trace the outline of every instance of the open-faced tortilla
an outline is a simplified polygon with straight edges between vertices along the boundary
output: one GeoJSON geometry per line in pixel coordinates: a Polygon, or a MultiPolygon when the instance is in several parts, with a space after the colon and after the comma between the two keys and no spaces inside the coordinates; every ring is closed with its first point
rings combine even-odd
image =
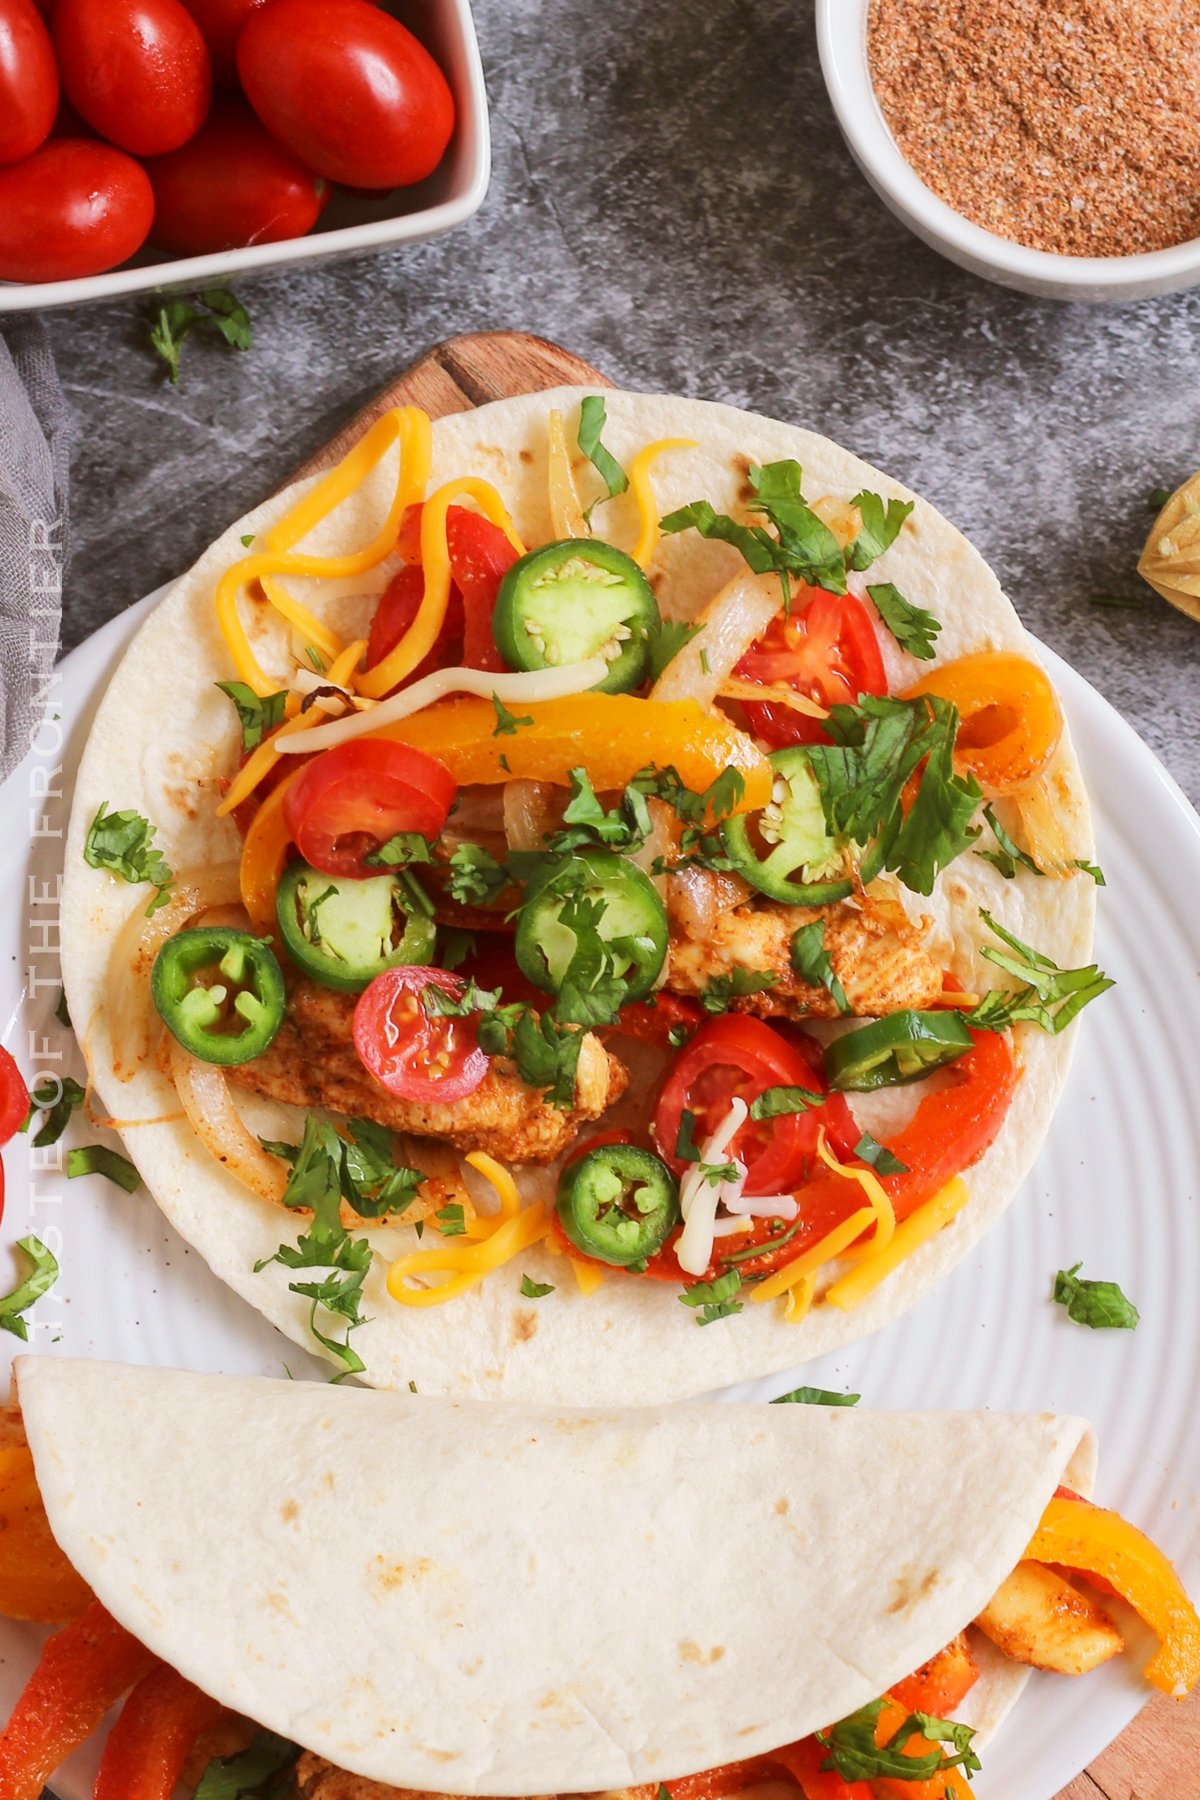
{"type": "MultiPolygon", "coordinates": [[[[601,1411],[469,1402],[27,1357],[17,1364],[21,1403],[42,1496],[57,1543],[119,1623],[206,1693],[343,1768],[401,1788],[465,1795],[534,1795],[654,1784],[768,1752],[843,1718],[928,1662],[981,1612],[1025,1551],[1059,1482],[1090,1491],[1096,1447],[1082,1421],[1048,1415],[862,1413],[818,1407],[689,1406],[601,1411]]],[[[970,1644],[983,1672],[954,1716],[991,1734],[1028,1675],[973,1632],[970,1644]]]]}
{"type": "MultiPolygon", "coordinates": [[[[231,706],[215,685],[235,675],[213,611],[216,581],[306,490],[300,483],[230,527],[145,623],[102,701],[78,777],[67,851],[62,933],[65,991],[97,1091],[159,1206],[218,1274],[293,1339],[312,1347],[310,1301],[290,1291],[287,1269],[254,1267],[297,1236],[304,1224],[250,1193],[201,1145],[152,1056],[118,1072],[113,1061],[110,964],[123,926],[149,895],[83,863],[84,837],[101,804],[143,813],[176,875],[236,859],[240,842],[231,820],[213,817],[223,783],[236,774],[240,744],[231,706]]],[[[877,1330],[915,1303],[964,1256],[1008,1204],[1035,1158],[1063,1088],[1075,1027],[1057,1037],[1021,1024],[1013,1033],[1020,1074],[1010,1111],[988,1151],[965,1172],[968,1204],[849,1312],[821,1299],[834,1270],[823,1270],[815,1303],[798,1325],[786,1321],[781,1304],[751,1306],[703,1331],[670,1285],[612,1274],[593,1293],[580,1292],[564,1259],[536,1243],[450,1304],[410,1309],[388,1298],[387,1263],[419,1247],[412,1229],[391,1223],[370,1232],[376,1253],[363,1290],[367,1321],[353,1336],[369,1382],[386,1387],[416,1382],[422,1394],[479,1395],[610,1404],[631,1390],[649,1402],[679,1397],[793,1365],[877,1330]],[[524,1279],[556,1289],[533,1307],[521,1293],[524,1279]]],[[[653,483],[660,513],[704,497],[719,511],[743,507],[748,466],[793,458],[803,466],[806,496],[848,501],[865,487],[887,498],[909,498],[901,486],[818,435],[722,406],[674,398],[609,393],[605,443],[625,466],[651,439],[694,439],[656,464],[653,483]]],[[[930,897],[901,893],[909,918],[929,920],[926,948],[967,990],[985,992],[1006,980],[978,951],[989,937],[979,909],[1064,969],[1087,962],[1093,938],[1094,886],[1086,874],[1051,880],[1019,866],[1010,880],[983,858],[964,853],[941,874],[930,897]]],[[[893,693],[945,662],[985,649],[1037,656],[991,570],[958,531],[919,498],[897,538],[871,568],[871,582],[890,582],[942,624],[932,661],[918,661],[880,633],[893,693]]],[[[554,537],[547,497],[547,415],[558,408],[574,431],[582,393],[565,389],[495,404],[434,423],[432,485],[466,474],[484,478],[500,491],[526,545],[554,537]]],[[[663,618],[695,617],[742,567],[736,550],[689,532],[660,538],[649,573],[663,618]]],[[[369,541],[380,528],[397,488],[394,450],[305,543],[316,553],[338,554],[369,541]]],[[[291,587],[346,639],[362,636],[394,560],[367,575],[291,587]]],[[[1089,805],[1067,732],[1046,775],[1063,846],[1070,860],[1093,855],[1089,805]]],[[[247,630],[260,665],[283,683],[296,665],[289,628],[267,605],[243,601],[247,630]]],[[[240,1114],[261,1138],[299,1140],[301,1113],[233,1088],[240,1114]]],[[[595,520],[605,538],[630,549],[639,523],[629,495],[607,502],[595,520]]],[[[517,1168],[524,1198],[552,1201],[556,1169],[517,1168]]],[[[881,1139],[891,1122],[864,1101],[857,1116],[881,1139]]],[[[633,1091],[659,1078],[657,1066],[645,1073],[632,1046],[633,1091]]],[[[691,646],[676,661],[685,677],[691,646]]]]}

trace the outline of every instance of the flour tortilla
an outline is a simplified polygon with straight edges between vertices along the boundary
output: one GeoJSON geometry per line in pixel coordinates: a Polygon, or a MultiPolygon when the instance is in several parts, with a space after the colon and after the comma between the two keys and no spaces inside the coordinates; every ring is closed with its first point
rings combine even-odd
{"type": "MultiPolygon", "coordinates": [[[[96,1085],[148,1187],[175,1228],[228,1284],[295,1341],[314,1351],[307,1302],[288,1291],[288,1274],[278,1263],[255,1275],[253,1266],[304,1226],[249,1193],[213,1161],[182,1116],[173,1086],[149,1066],[125,1084],[114,1077],[105,1010],[106,972],[111,943],[142,892],[83,864],[83,838],[100,804],[137,808],[158,826],[158,841],[177,873],[239,854],[233,823],[213,818],[221,780],[236,771],[240,740],[232,708],[214,684],[235,674],[215,621],[213,594],[220,573],[245,554],[243,536],[264,532],[312,483],[298,483],[238,522],[186,574],[141,628],[101,703],[77,781],[66,856],[62,919],[63,968],[67,997],[96,1085]]],[[[419,1247],[412,1230],[386,1226],[371,1234],[378,1251],[364,1289],[368,1322],[352,1340],[373,1385],[406,1386],[414,1378],[422,1393],[612,1404],[635,1389],[646,1403],[679,1398],[800,1364],[881,1329],[938,1284],[1001,1215],[1034,1161],[1063,1088],[1077,1025],[1058,1038],[1018,1026],[1023,1076],[999,1138],[966,1176],[971,1198],[964,1210],[849,1314],[819,1302],[799,1326],[785,1323],[780,1304],[749,1305],[731,1322],[701,1330],[669,1285],[614,1276],[585,1298],[562,1261],[536,1246],[447,1306],[413,1310],[389,1300],[385,1260],[419,1247]],[[521,1275],[556,1285],[556,1293],[533,1307],[520,1296],[521,1275]]],[[[743,503],[747,462],[795,458],[803,465],[806,496],[848,499],[865,486],[887,498],[914,499],[903,487],[821,436],[719,404],[609,392],[606,443],[625,465],[644,444],[663,437],[694,438],[700,447],[663,456],[653,478],[662,512],[703,496],[721,511],[743,503]]],[[[977,951],[987,935],[978,907],[1066,967],[1091,959],[1095,899],[1090,879],[1044,880],[1023,871],[1007,882],[986,861],[968,854],[942,875],[932,897],[906,896],[912,914],[934,919],[930,947],[967,985],[985,989],[1003,978],[977,951]]],[[[937,662],[987,648],[1037,655],[995,576],[966,538],[919,498],[897,541],[869,572],[872,582],[889,580],[942,622],[937,662]]],[[[547,412],[562,409],[571,433],[585,389],[563,389],[495,404],[434,423],[433,484],[470,472],[495,483],[526,543],[552,537],[547,498],[547,412]]],[[[736,551],[689,533],[662,539],[650,573],[665,617],[695,614],[742,565],[736,551]]],[[[373,538],[395,490],[395,453],[307,542],[316,553],[344,552],[373,538]]],[[[321,586],[295,581],[295,594],[322,608],[345,641],[361,634],[393,562],[366,577],[321,586]]],[[[1065,734],[1055,767],[1060,813],[1072,857],[1094,855],[1089,804],[1071,742],[1065,734]]],[[[241,602],[258,660],[283,681],[291,668],[287,629],[272,608],[241,602]]],[[[233,1090],[240,1111],[260,1136],[299,1139],[300,1114],[233,1090]]],[[[636,513],[627,495],[599,508],[597,530],[628,548],[636,535],[636,513]]],[[[881,635],[893,691],[928,670],[881,635]]],[[[526,1193],[554,1194],[543,1170],[519,1176],[526,1193]]]]}
{"type": "MultiPolygon", "coordinates": [[[[25,1357],[16,1364],[23,1415],[53,1533],[65,1553],[119,1622],[209,1695],[351,1771],[402,1788],[467,1795],[533,1796],[664,1781],[771,1750],[844,1717],[919,1667],[971,1622],[1021,1557],[1058,1482],[1089,1488],[1096,1458],[1090,1429],[1078,1418],[990,1413],[886,1414],[802,1406],[694,1405],[588,1412],[25,1357]]],[[[993,1728],[1028,1673],[998,1659],[967,1699],[993,1728]]]]}

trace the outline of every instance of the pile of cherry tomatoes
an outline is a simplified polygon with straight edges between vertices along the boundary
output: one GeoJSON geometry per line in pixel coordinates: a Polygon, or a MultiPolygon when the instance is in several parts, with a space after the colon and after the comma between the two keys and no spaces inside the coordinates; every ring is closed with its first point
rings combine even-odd
{"type": "Polygon", "coordinates": [[[454,127],[454,102],[446,79],[428,51],[394,18],[367,0],[0,0],[0,280],[51,282],[96,274],[124,262],[145,243],[176,256],[223,251],[300,236],[313,227],[337,183],[361,190],[386,190],[419,182],[438,167],[454,127]]]}

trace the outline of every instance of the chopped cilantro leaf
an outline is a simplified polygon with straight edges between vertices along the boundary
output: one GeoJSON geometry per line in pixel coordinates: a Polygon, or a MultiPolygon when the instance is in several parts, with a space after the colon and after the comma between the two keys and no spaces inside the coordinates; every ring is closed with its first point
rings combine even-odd
{"type": "MultiPolygon", "coordinates": [[[[861,572],[865,570],[892,545],[913,509],[915,502],[902,502],[892,498],[885,504],[880,496],[870,491],[861,491],[849,503],[858,510],[862,523],[860,533],[845,550],[846,568],[861,572]]],[[[934,631],[941,629],[934,621],[934,631]]]]}
{"type": "Polygon", "coordinates": [[[384,869],[394,869],[415,863],[428,865],[432,860],[429,841],[419,833],[411,831],[403,831],[397,833],[363,859],[369,866],[384,869]]]}
{"type": "Polygon", "coordinates": [[[235,681],[215,683],[219,689],[226,694],[234,706],[241,724],[243,751],[248,753],[260,745],[264,737],[283,724],[287,691],[283,689],[261,699],[247,684],[235,681]]]}
{"type": "Polygon", "coordinates": [[[812,1387],[803,1386],[777,1397],[771,1404],[805,1404],[826,1406],[849,1407],[857,1404],[862,1395],[857,1394],[843,1394],[812,1387]]]}
{"type": "Polygon", "coordinates": [[[979,1758],[971,1748],[974,1729],[920,1712],[911,1713],[891,1738],[882,1747],[875,1744],[876,1729],[884,1701],[880,1699],[866,1705],[825,1732],[817,1732],[817,1741],[830,1752],[820,1763],[821,1771],[835,1771],[848,1783],[885,1779],[928,1782],[940,1771],[960,1765],[968,1776],[981,1768],[979,1758]],[[905,1755],[905,1747],[918,1734],[932,1744],[928,1755],[905,1755]],[[946,1757],[939,1746],[952,1743],[955,1753],[946,1757]]]}
{"type": "Polygon", "coordinates": [[[1150,511],[1159,512],[1167,504],[1171,497],[1171,490],[1159,485],[1149,495],[1147,504],[1150,511]]]}
{"type": "Polygon", "coordinates": [[[694,1139],[695,1115],[690,1109],[684,1108],[681,1114],[674,1154],[676,1159],[691,1162],[700,1162],[701,1152],[694,1139]]]}
{"type": "Polygon", "coordinates": [[[893,1153],[880,1143],[868,1132],[864,1131],[854,1150],[854,1154],[861,1160],[873,1167],[880,1176],[893,1176],[909,1172],[908,1165],[903,1164],[893,1153]]]}
{"type": "Polygon", "coordinates": [[[826,1094],[811,1091],[800,1086],[775,1086],[766,1089],[751,1103],[749,1114],[750,1120],[759,1121],[796,1114],[822,1106],[827,1098],[826,1094]]]}
{"type": "Polygon", "coordinates": [[[989,945],[981,946],[980,954],[1026,985],[1015,991],[992,989],[972,1011],[965,1015],[967,1025],[999,1032],[1020,1021],[1032,1023],[1051,1034],[1059,1034],[1090,1002],[1115,984],[1094,965],[1065,971],[999,926],[987,911],[980,908],[980,917],[1007,948],[1007,953],[989,945]]]}
{"type": "Polygon", "coordinates": [[[85,1100],[85,1090],[72,1078],[41,1075],[30,1092],[30,1108],[20,1130],[26,1133],[35,1116],[43,1111],[48,1115],[32,1142],[35,1147],[41,1148],[57,1142],[65,1130],[75,1109],[85,1100]]]}
{"type": "Polygon", "coordinates": [[[984,808],[984,816],[995,837],[998,847],[998,851],[975,850],[974,854],[989,862],[1006,879],[1014,879],[1018,866],[1023,867],[1039,877],[1045,874],[1030,855],[1020,849],[1006,832],[989,802],[984,808]]]}
{"type": "Polygon", "coordinates": [[[606,424],[606,405],[603,396],[588,396],[581,403],[577,441],[580,450],[594,466],[607,486],[609,498],[626,491],[628,479],[620,465],[600,440],[606,424]]]}
{"type": "Polygon", "coordinates": [[[59,1266],[55,1258],[37,1237],[31,1235],[17,1241],[16,1248],[31,1266],[25,1278],[6,1295],[0,1298],[0,1328],[11,1333],[24,1341],[28,1341],[28,1330],[23,1314],[52,1287],[59,1274],[59,1266]]]}
{"type": "Polygon", "coordinates": [[[282,1800],[293,1791],[295,1766],[302,1754],[301,1747],[269,1731],[259,1730],[248,1748],[229,1756],[214,1758],[209,1761],[195,1790],[194,1800],[282,1800]]]}
{"type": "Polygon", "coordinates": [[[150,344],[167,365],[170,382],[175,385],[179,381],[181,355],[184,342],[192,330],[198,328],[214,332],[233,348],[247,350],[251,341],[251,324],[246,308],[227,289],[208,289],[198,296],[199,305],[179,298],[159,306],[149,332],[150,344]]]}
{"type": "Polygon", "coordinates": [[[543,1014],[539,1023],[532,1011],[526,1010],[520,1016],[513,1032],[513,1048],[520,1078],[532,1087],[546,1090],[552,1104],[568,1110],[574,1105],[576,1070],[584,1032],[559,1025],[549,1012],[543,1014]]]}
{"type": "Polygon", "coordinates": [[[556,1287],[552,1284],[536,1283],[528,1275],[523,1273],[521,1278],[520,1291],[522,1297],[533,1299],[544,1297],[554,1292],[556,1287]]]}
{"type": "Polygon", "coordinates": [[[792,459],[749,469],[749,480],[756,497],[747,510],[762,514],[775,529],[775,537],[763,526],[741,524],[726,515],[716,513],[708,500],[694,502],[662,518],[661,531],[670,534],[693,528],[706,538],[730,543],[757,574],[778,573],[785,606],[790,604],[789,575],[838,594],[846,592],[846,566],[842,551],[832,532],[804,502],[801,491],[802,468],[792,459]]]}
{"type": "Polygon", "coordinates": [[[505,867],[483,846],[464,842],[455,848],[448,863],[448,887],[451,897],[460,904],[490,906],[513,882],[505,867]]]}
{"type": "Polygon", "coordinates": [[[466,1235],[466,1225],[462,1203],[451,1203],[438,1210],[435,1215],[438,1230],[445,1236],[466,1235]]]}
{"type": "Polygon", "coordinates": [[[819,919],[797,929],[793,935],[791,946],[791,964],[810,987],[823,987],[829,992],[842,1016],[848,1016],[852,1009],[841,983],[833,969],[830,955],[824,948],[825,920],[819,919]]]}
{"type": "Polygon", "coordinates": [[[250,533],[246,534],[242,534],[240,538],[243,547],[248,548],[253,545],[255,538],[255,534],[250,533]]]}
{"type": "Polygon", "coordinates": [[[739,1270],[731,1269],[711,1282],[696,1282],[678,1296],[681,1303],[698,1311],[697,1324],[703,1326],[738,1313],[742,1310],[742,1304],[733,1298],[742,1287],[742,1278],[739,1270]]]}
{"type": "Polygon", "coordinates": [[[477,948],[476,933],[455,927],[440,927],[438,933],[438,949],[440,966],[448,971],[456,970],[465,961],[475,955],[477,948]]]}
{"type": "Polygon", "coordinates": [[[585,768],[579,767],[570,771],[571,799],[564,811],[562,829],[546,837],[547,848],[553,854],[565,854],[577,849],[597,845],[616,848],[628,853],[640,847],[653,828],[644,793],[632,782],[626,786],[619,807],[607,812],[600,805],[585,768]]]}
{"type": "Polygon", "coordinates": [[[941,625],[934,615],[908,601],[892,583],[869,585],[867,591],[884,624],[901,648],[918,659],[929,660],[935,655],[934,640],[941,630],[941,625]]]}
{"type": "Polygon", "coordinates": [[[503,735],[515,735],[519,727],[532,725],[534,721],[532,716],[517,717],[506,707],[497,694],[493,693],[492,701],[498,723],[492,734],[494,738],[503,735]]]}
{"type": "Polygon", "coordinates": [[[67,1164],[68,1179],[98,1173],[131,1194],[142,1184],[140,1174],[132,1162],[107,1146],[94,1144],[68,1151],[67,1164]]]}
{"type": "Polygon", "coordinates": [[[1056,1272],[1053,1301],[1066,1307],[1068,1317],[1073,1321],[1094,1328],[1136,1329],[1140,1316],[1138,1310],[1124,1295],[1118,1284],[1108,1281],[1078,1278],[1077,1272],[1083,1263],[1078,1263],[1069,1270],[1056,1272]]]}
{"type": "Polygon", "coordinates": [[[705,1011],[713,1015],[728,1012],[732,999],[745,997],[768,990],[775,985],[776,979],[774,973],[753,971],[737,965],[728,976],[715,976],[698,996],[705,1011]]]}
{"type": "Polygon", "coordinates": [[[169,902],[169,889],[175,878],[160,850],[152,848],[157,829],[133,809],[110,813],[103,801],[86,835],[83,855],[89,866],[107,871],[132,884],[151,883],[156,890],[146,910],[146,918],[169,902]]]}
{"type": "Polygon", "coordinates": [[[1073,859],[1072,866],[1084,873],[1088,874],[1099,887],[1103,887],[1107,885],[1102,871],[1098,865],[1083,859],[1073,859]]]}
{"type": "Polygon", "coordinates": [[[701,626],[681,621],[662,621],[645,629],[645,637],[648,650],[651,681],[657,681],[669,664],[700,631],[701,626]]]}
{"type": "Polygon", "coordinates": [[[71,1022],[66,1000],[65,988],[60,993],[60,997],[53,1016],[64,1029],[72,1029],[71,1022]]]}

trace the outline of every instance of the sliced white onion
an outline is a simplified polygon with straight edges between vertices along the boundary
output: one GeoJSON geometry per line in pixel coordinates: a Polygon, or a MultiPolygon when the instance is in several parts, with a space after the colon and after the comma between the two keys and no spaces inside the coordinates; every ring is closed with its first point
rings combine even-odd
{"type": "Polygon", "coordinates": [[[508,849],[514,851],[543,851],[545,836],[557,829],[561,822],[562,792],[550,783],[525,779],[513,779],[503,785],[503,819],[508,849]]]}
{"type": "Polygon", "coordinates": [[[467,693],[490,699],[494,696],[505,704],[526,703],[564,698],[593,688],[608,674],[609,664],[598,656],[582,662],[542,670],[503,674],[459,667],[436,671],[367,711],[273,741],[281,754],[305,754],[328,748],[401,720],[454,693],[467,693]]]}
{"type": "Polygon", "coordinates": [[[194,1130],[215,1159],[259,1198],[281,1205],[288,1172],[281,1161],[265,1152],[237,1114],[232,1102],[224,1069],[193,1057],[177,1040],[171,1039],[171,1071],[182,1105],[194,1130]]]}
{"type": "Polygon", "coordinates": [[[753,1230],[752,1220],[748,1217],[731,1217],[723,1219],[718,1219],[713,1228],[713,1239],[728,1237],[753,1230]]]}
{"type": "Polygon", "coordinates": [[[707,711],[745,652],[760,637],[783,604],[778,576],[759,576],[746,567],[720,591],[699,616],[700,632],[669,662],[649,695],[654,701],[677,701],[693,698],[707,711]]]}
{"type": "Polygon", "coordinates": [[[213,907],[233,905],[240,900],[239,864],[233,861],[180,874],[171,890],[168,903],[146,918],[146,896],[140,897],[114,941],[108,963],[106,993],[114,1073],[121,1082],[130,1081],[150,1052],[150,976],[160,947],[199,913],[213,907]]]}

